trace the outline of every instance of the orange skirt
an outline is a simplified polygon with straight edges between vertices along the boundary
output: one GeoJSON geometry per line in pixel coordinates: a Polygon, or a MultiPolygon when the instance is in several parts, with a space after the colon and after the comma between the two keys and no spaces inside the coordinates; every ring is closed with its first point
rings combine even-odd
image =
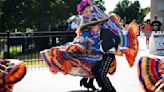
{"type": "MultiPolygon", "coordinates": [[[[73,45],[68,48],[64,49],[56,48],[55,47],[50,49],[51,50],[46,50],[41,52],[41,56],[48,66],[51,72],[55,74],[58,72],[62,72],[64,74],[69,74],[77,76],[88,77],[93,77],[93,75],[91,71],[91,69],[94,65],[96,63],[88,62],[87,60],[89,57],[89,60],[92,60],[92,58],[97,59],[102,58],[101,54],[98,52],[99,53],[94,53],[94,52],[89,55],[85,53],[85,49],[77,45],[73,45]],[[67,53],[65,54],[66,51],[69,52],[69,56],[67,53]],[[79,57],[83,57],[83,58],[79,58],[79,57]],[[87,59],[85,59],[86,56],[87,59]]],[[[116,70],[116,60],[114,60],[111,65],[109,70],[109,74],[113,74],[116,70]]],[[[96,62],[101,62],[100,60],[96,62]]]]}

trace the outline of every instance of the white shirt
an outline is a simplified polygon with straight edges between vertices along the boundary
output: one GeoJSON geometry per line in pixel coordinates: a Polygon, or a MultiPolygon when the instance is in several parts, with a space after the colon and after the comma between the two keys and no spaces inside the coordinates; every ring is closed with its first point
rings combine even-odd
{"type": "Polygon", "coordinates": [[[79,25],[73,21],[71,24],[71,29],[76,29],[79,25]]]}

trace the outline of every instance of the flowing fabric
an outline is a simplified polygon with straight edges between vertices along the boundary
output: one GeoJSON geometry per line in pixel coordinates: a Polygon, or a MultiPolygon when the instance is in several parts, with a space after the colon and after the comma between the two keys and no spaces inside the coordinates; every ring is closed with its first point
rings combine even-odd
{"type": "MultiPolygon", "coordinates": [[[[59,72],[61,72],[64,74],[69,74],[81,76],[86,77],[93,77],[92,72],[91,74],[91,69],[95,63],[101,61],[102,57],[102,56],[101,52],[93,52],[89,55],[87,54],[86,49],[82,44],[77,44],[79,43],[74,44],[70,43],[72,44],[61,45],[63,46],[54,47],[49,50],[45,50],[41,52],[41,56],[48,66],[50,71],[55,74],[59,72]]],[[[138,53],[138,48],[139,50],[137,35],[138,29],[138,25],[134,22],[132,22],[129,26],[128,35],[128,39],[126,39],[126,41],[121,40],[123,44],[128,44],[128,47],[123,49],[120,49],[118,52],[122,53],[120,54],[125,54],[127,60],[131,68],[134,64],[135,60],[138,53]]],[[[109,74],[114,74],[116,70],[116,60],[114,60],[111,65],[110,69],[109,70],[109,74]]],[[[118,55],[118,53],[115,54],[118,55]]]]}
{"type": "Polygon", "coordinates": [[[107,31],[111,31],[120,37],[120,41],[121,39],[119,47],[121,48],[125,48],[120,50],[122,51],[119,51],[123,54],[125,54],[127,60],[131,68],[133,66],[137,55],[138,54],[139,46],[137,35],[139,30],[139,27],[137,23],[136,22],[132,22],[130,23],[127,31],[125,30],[123,30],[122,26],[119,24],[120,20],[118,16],[117,15],[113,15],[109,17],[108,21],[104,24],[103,25],[102,27],[106,29],[110,29],[107,31]]]}
{"type": "Polygon", "coordinates": [[[125,54],[125,56],[130,67],[132,67],[133,66],[139,50],[139,44],[137,36],[139,29],[138,24],[134,22],[131,22],[128,29],[128,34],[126,39],[123,38],[125,37],[121,37],[125,40],[121,40],[121,43],[123,44],[127,44],[127,47],[124,48],[123,46],[123,45],[119,47],[123,47],[123,48],[120,48],[116,54],[117,55],[122,56],[122,54],[125,54]]]}
{"type": "MultiPolygon", "coordinates": [[[[120,17],[116,15],[111,15],[106,23],[103,24],[102,28],[108,29],[113,32],[120,37],[121,41],[120,42],[120,46],[121,48],[119,52],[120,52],[119,55],[125,54],[127,60],[131,68],[134,64],[135,60],[138,53],[139,47],[137,36],[139,29],[139,28],[138,24],[134,22],[130,23],[128,31],[122,29],[124,28],[119,24],[120,22],[120,17]],[[122,49],[123,48],[125,49],[122,49]]],[[[92,7],[91,5],[92,13],[92,17],[98,19],[102,19],[107,17],[107,15],[103,12],[93,3],[92,7]]],[[[85,6],[88,1],[89,0],[84,0],[78,5],[80,8],[80,9],[85,6]]],[[[87,22],[91,20],[90,18],[85,18],[83,15],[82,17],[82,22],[83,20],[82,24],[83,23],[87,22]]],[[[118,55],[118,52],[117,53],[118,55]]]]}
{"type": "Polygon", "coordinates": [[[140,83],[144,91],[145,92],[155,92],[155,90],[159,87],[161,87],[159,92],[163,92],[164,91],[164,59],[153,58],[145,56],[144,56],[140,58],[138,64],[138,75],[140,83]],[[160,86],[162,86],[163,84],[163,87],[160,86]]]}
{"type": "MultiPolygon", "coordinates": [[[[58,72],[62,72],[64,74],[70,74],[78,76],[87,77],[93,77],[93,74],[91,73],[91,69],[96,62],[102,62],[100,61],[102,57],[101,52],[93,52],[89,55],[86,53],[82,53],[86,50],[85,49],[77,45],[72,45],[68,48],[64,49],[60,49],[60,47],[56,48],[57,47],[52,48],[49,50],[45,50],[41,52],[43,59],[49,67],[49,68],[51,72],[56,74],[58,72]],[[68,55],[63,55],[65,54],[70,54],[68,55]]],[[[109,70],[109,74],[113,74],[116,70],[116,61],[115,61],[111,64],[111,68],[109,70]]]]}
{"type": "MultiPolygon", "coordinates": [[[[128,32],[122,29],[124,28],[119,24],[120,22],[120,17],[116,15],[111,15],[106,23],[103,24],[103,28],[106,29],[108,29],[113,32],[120,37],[121,41],[120,46],[123,47],[128,47],[128,43],[127,45],[128,41],[128,32]]],[[[93,7],[93,17],[97,19],[102,19],[108,17],[100,10],[99,9],[96,5],[91,6],[93,7]]]]}
{"type": "Polygon", "coordinates": [[[8,59],[4,60],[0,60],[0,71],[1,69],[0,76],[0,92],[12,92],[12,91],[14,84],[22,80],[24,77],[26,73],[27,69],[26,65],[21,61],[12,59],[11,60],[7,60],[8,59]]]}
{"type": "MultiPolygon", "coordinates": [[[[134,64],[134,62],[136,57],[138,53],[139,47],[138,43],[137,36],[139,29],[139,28],[138,24],[134,22],[130,23],[129,27],[128,32],[125,30],[123,30],[123,27],[119,24],[120,22],[120,17],[116,15],[111,15],[108,20],[103,26],[103,28],[108,29],[113,32],[120,37],[121,41],[120,43],[120,47],[127,48],[125,49],[121,49],[121,52],[125,54],[127,60],[131,68],[134,64]]],[[[106,15],[95,5],[92,6],[93,10],[93,17],[97,18],[98,19],[102,19],[106,17],[106,15]]]]}

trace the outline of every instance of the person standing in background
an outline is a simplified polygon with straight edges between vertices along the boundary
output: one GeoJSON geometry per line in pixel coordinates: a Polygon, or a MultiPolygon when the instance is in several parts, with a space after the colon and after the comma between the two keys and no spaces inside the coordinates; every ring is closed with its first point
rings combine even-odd
{"type": "Polygon", "coordinates": [[[71,30],[76,30],[77,28],[80,24],[80,20],[75,17],[71,23],[71,30]]]}
{"type": "Polygon", "coordinates": [[[151,25],[152,27],[152,31],[155,31],[156,32],[161,30],[161,26],[162,26],[161,22],[159,21],[157,16],[154,16],[154,22],[153,20],[151,25]]]}
{"type": "Polygon", "coordinates": [[[143,37],[144,36],[144,32],[143,31],[145,26],[145,22],[143,20],[142,24],[140,24],[139,28],[140,26],[140,36],[143,37]]]}
{"type": "Polygon", "coordinates": [[[151,35],[152,30],[151,21],[149,18],[146,22],[146,24],[143,31],[145,33],[146,39],[146,45],[148,49],[149,47],[149,39],[151,35]]]}

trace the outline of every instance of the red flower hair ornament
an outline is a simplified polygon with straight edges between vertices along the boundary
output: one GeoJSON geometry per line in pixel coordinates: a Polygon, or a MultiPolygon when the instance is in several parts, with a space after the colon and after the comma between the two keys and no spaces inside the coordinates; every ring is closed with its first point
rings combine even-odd
{"type": "Polygon", "coordinates": [[[81,15],[83,10],[87,7],[90,6],[87,0],[83,1],[81,1],[77,6],[77,12],[81,15]]]}

